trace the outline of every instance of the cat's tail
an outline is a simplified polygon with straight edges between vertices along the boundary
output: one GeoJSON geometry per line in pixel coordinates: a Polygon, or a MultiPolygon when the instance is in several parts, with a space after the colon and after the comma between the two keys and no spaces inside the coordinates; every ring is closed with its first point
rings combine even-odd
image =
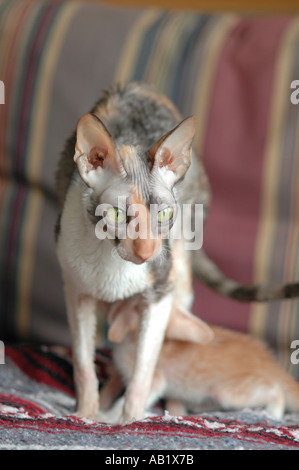
{"type": "Polygon", "coordinates": [[[299,282],[285,284],[277,286],[263,285],[243,285],[227,277],[218,267],[206,254],[203,249],[195,251],[192,255],[192,259],[193,271],[195,275],[202,282],[221,295],[243,302],[247,302],[256,301],[260,302],[272,300],[295,298],[299,296],[299,282]]]}

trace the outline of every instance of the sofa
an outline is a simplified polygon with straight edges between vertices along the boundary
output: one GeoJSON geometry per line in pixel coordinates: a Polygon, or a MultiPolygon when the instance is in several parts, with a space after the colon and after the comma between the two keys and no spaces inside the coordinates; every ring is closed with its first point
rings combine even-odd
{"type": "MultiPolygon", "coordinates": [[[[54,229],[58,214],[55,186],[55,172],[64,143],[73,131],[80,116],[91,109],[103,91],[116,82],[141,81],[149,84],[172,99],[183,116],[195,115],[197,119],[195,142],[196,153],[204,164],[210,183],[212,197],[204,230],[203,245],[206,252],[228,276],[242,283],[280,284],[299,280],[299,157],[298,136],[299,106],[291,102],[292,82],[299,78],[299,20],[296,14],[269,14],[203,13],[199,11],[176,11],[153,8],[120,7],[102,3],[1,0],[0,5],[0,80],[4,84],[5,103],[0,105],[0,337],[5,347],[5,364],[0,364],[0,436],[0,448],[52,448],[57,447],[154,448],[221,448],[295,448],[299,446],[298,420],[292,416],[282,423],[274,423],[261,413],[256,415],[249,409],[240,414],[219,412],[176,420],[158,413],[134,427],[116,428],[63,417],[73,409],[74,397],[71,369],[70,337],[66,319],[62,280],[55,250],[54,229]],[[159,445],[154,435],[160,436],[159,445]]],[[[292,346],[299,337],[299,304],[297,299],[257,303],[242,303],[218,295],[194,277],[195,298],[193,312],[207,322],[252,334],[264,340],[273,351],[282,367],[299,379],[298,361],[291,360],[292,346]]],[[[101,385],[106,380],[112,353],[103,337],[99,343],[97,363],[101,385]]]]}

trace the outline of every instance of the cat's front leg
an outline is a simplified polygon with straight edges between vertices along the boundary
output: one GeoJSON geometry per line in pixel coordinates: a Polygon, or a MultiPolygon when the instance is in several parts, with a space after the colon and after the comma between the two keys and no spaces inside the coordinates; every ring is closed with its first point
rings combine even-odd
{"type": "Polygon", "coordinates": [[[143,312],[141,327],[139,335],[133,373],[125,394],[125,399],[123,413],[123,423],[143,419],[145,408],[150,391],[155,368],[164,338],[173,303],[173,293],[165,295],[161,300],[150,304],[143,312]]]}
{"type": "Polygon", "coordinates": [[[99,401],[98,382],[96,374],[94,362],[95,346],[96,324],[96,313],[97,301],[89,295],[77,293],[70,280],[64,275],[65,294],[68,320],[70,326],[72,342],[72,348],[74,375],[74,379],[76,394],[76,415],[82,417],[96,419],[99,408],[99,401]]]}

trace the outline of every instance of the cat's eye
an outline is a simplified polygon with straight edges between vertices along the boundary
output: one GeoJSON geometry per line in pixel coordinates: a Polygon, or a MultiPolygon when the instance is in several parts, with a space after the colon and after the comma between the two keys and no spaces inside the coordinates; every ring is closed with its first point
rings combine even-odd
{"type": "Polygon", "coordinates": [[[110,221],[111,222],[115,224],[120,224],[126,222],[127,218],[126,212],[120,209],[115,207],[112,207],[107,210],[107,216],[110,221]]]}
{"type": "Polygon", "coordinates": [[[163,222],[167,222],[172,219],[174,212],[173,208],[171,207],[167,207],[162,210],[158,212],[157,219],[158,217],[158,222],[163,223],[163,222]]]}

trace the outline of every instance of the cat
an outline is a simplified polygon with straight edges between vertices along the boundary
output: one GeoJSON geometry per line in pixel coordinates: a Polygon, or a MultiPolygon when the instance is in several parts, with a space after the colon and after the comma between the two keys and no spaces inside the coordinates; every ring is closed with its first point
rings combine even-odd
{"type": "Polygon", "coordinates": [[[112,87],[96,104],[91,111],[80,118],[76,129],[67,141],[56,171],[56,188],[60,211],[55,229],[57,253],[63,276],[67,315],[71,331],[76,394],[77,398],[76,413],[80,416],[96,418],[99,410],[98,383],[94,366],[95,335],[98,313],[105,318],[112,309],[129,309],[141,306],[143,318],[133,374],[126,391],[123,418],[124,422],[142,418],[152,377],[174,301],[189,312],[193,301],[192,280],[192,260],[197,260],[197,270],[201,279],[217,291],[240,300],[261,300],[298,296],[299,283],[273,289],[261,287],[242,286],[226,277],[204,253],[202,249],[197,251],[185,250],[185,239],[179,236],[180,222],[180,210],[187,205],[192,208],[188,222],[193,226],[196,221],[195,207],[203,204],[203,219],[205,219],[210,197],[209,184],[200,160],[195,156],[192,146],[196,125],[195,117],[183,118],[170,100],[142,84],[130,83],[123,86],[112,87]],[[137,219],[137,237],[133,235],[132,223],[137,219]],[[135,215],[129,214],[131,207],[139,207],[135,215]],[[157,209],[154,217],[150,211],[152,205],[157,209]],[[125,236],[130,226],[131,236],[125,236]]]}
{"type": "Polygon", "coordinates": [[[178,204],[200,202],[201,193],[192,181],[198,172],[196,158],[191,158],[193,137],[195,130],[195,118],[191,117],[183,120],[169,100],[140,85],[131,84],[123,88],[115,88],[101,100],[91,112],[82,116],[78,123],[76,132],[68,142],[57,171],[57,188],[62,200],[61,213],[57,226],[57,252],[64,282],[67,312],[72,338],[74,372],[77,400],[76,411],[79,416],[96,418],[99,408],[98,385],[93,362],[95,346],[96,315],[98,307],[104,316],[121,301],[122,307],[136,303],[142,305],[143,319],[133,376],[127,389],[123,415],[124,422],[142,418],[152,376],[172,307],[174,297],[178,298],[185,308],[189,309],[192,302],[190,252],[183,249],[184,240],[180,238],[172,240],[163,234],[165,217],[174,232],[180,219],[174,219],[178,204]],[[132,204],[137,204],[141,213],[138,218],[144,236],[121,238],[120,233],[127,225],[126,213],[132,204]],[[105,222],[107,237],[99,240],[95,234],[96,225],[99,220],[95,215],[96,207],[106,205],[107,209],[100,218],[105,222]],[[159,224],[157,237],[151,235],[149,204],[158,206],[157,217],[163,221],[159,224]],[[117,234],[109,238],[109,231],[116,228],[117,234]],[[122,207],[117,206],[122,197],[122,207]]]}
{"type": "MultiPolygon", "coordinates": [[[[275,419],[281,419],[285,411],[299,412],[299,384],[277,364],[272,353],[263,342],[247,334],[214,326],[210,327],[194,316],[174,306],[169,321],[164,340],[156,367],[146,407],[149,408],[161,399],[165,398],[165,408],[173,416],[188,414],[188,410],[194,411],[208,399],[221,410],[265,407],[268,414],[275,419]],[[212,329],[213,339],[202,345],[208,328],[212,329]]],[[[136,309],[130,312],[119,312],[110,319],[109,337],[115,344],[113,350],[114,368],[102,391],[103,399],[102,409],[107,408],[123,389],[123,384],[127,384],[132,372],[140,323],[140,313],[136,309]]],[[[102,414],[103,421],[117,424],[119,417],[119,410],[124,398],[118,398],[112,407],[102,414]]]]}

